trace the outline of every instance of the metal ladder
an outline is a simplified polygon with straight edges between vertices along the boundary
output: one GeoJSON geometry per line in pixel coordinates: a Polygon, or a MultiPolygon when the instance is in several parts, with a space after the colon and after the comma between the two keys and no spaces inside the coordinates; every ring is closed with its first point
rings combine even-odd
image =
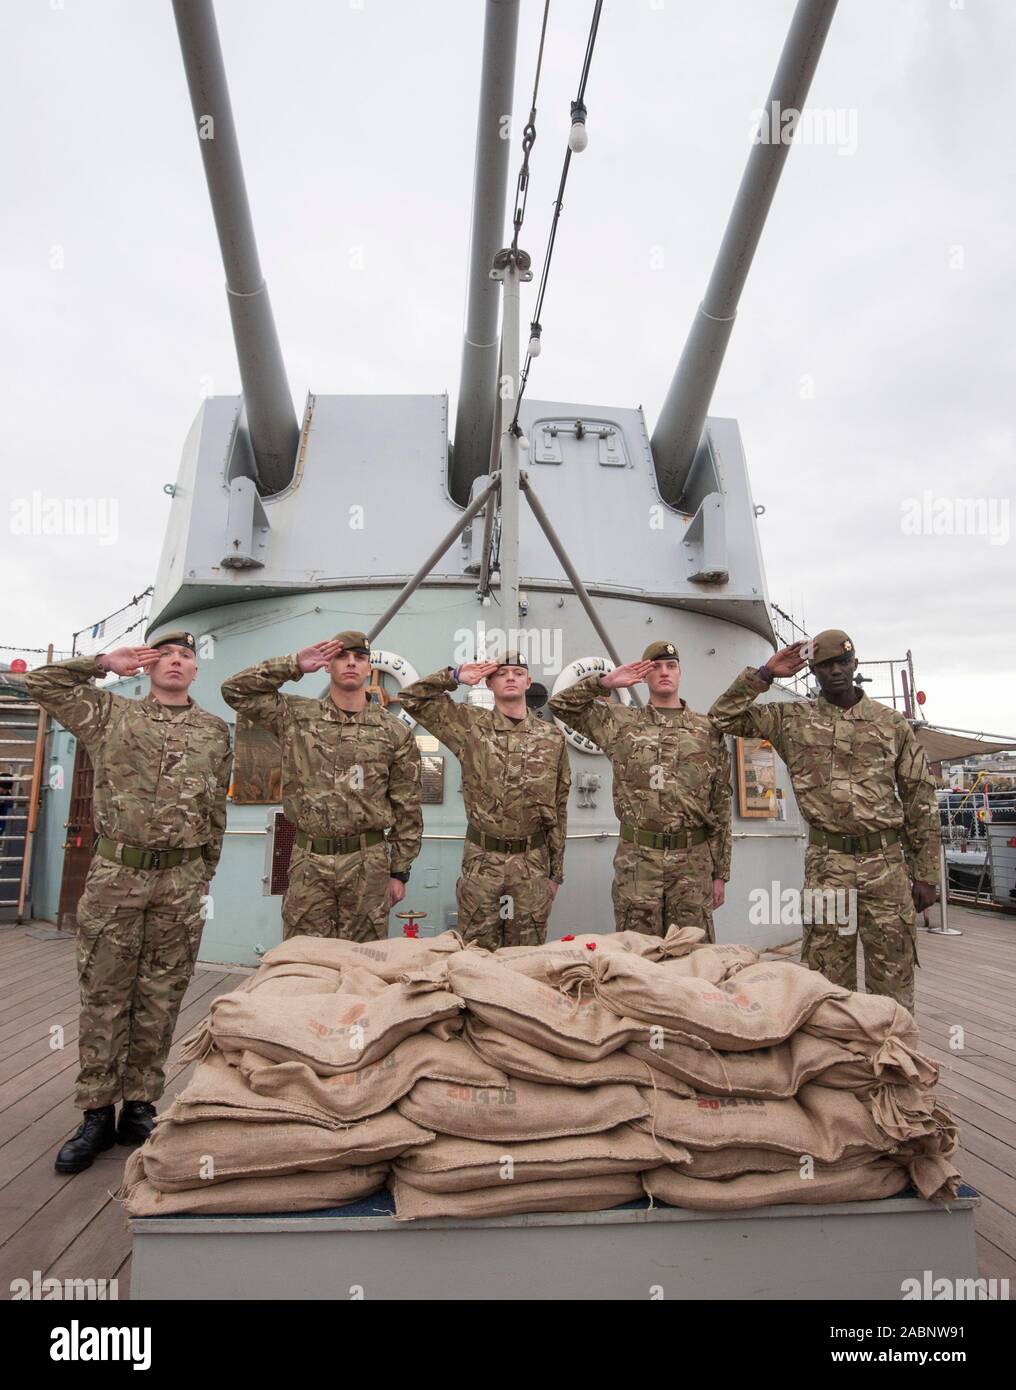
{"type": "Polygon", "coordinates": [[[29,813],[32,796],[34,751],[40,718],[46,718],[36,703],[24,697],[19,697],[11,687],[0,687],[0,922],[16,920],[27,848],[29,813]]]}

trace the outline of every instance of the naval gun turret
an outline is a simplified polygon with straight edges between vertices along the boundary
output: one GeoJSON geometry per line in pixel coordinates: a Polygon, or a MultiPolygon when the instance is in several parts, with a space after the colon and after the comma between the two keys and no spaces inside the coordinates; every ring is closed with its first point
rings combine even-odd
{"type": "MultiPolygon", "coordinates": [[[[737,301],[787,148],[754,148],[714,275],[651,445],[641,408],[522,397],[517,413],[497,409],[498,349],[504,373],[518,381],[518,273],[491,280],[490,246],[504,257],[508,166],[496,116],[510,109],[518,7],[514,0],[487,0],[461,398],[452,452],[446,395],[309,395],[297,427],[256,248],[210,0],[174,0],[195,121],[213,116],[216,139],[200,143],[224,264],[243,393],[207,398],[185,442],[153,595],[149,639],[172,624],[194,631],[206,652],[193,693],[204,706],[232,721],[218,691],[224,678],[264,657],[294,651],[348,627],[372,633],[372,663],[396,713],[399,686],[427,671],[509,645],[525,649],[537,680],[560,688],[616,651],[626,661],[659,636],[676,642],[684,663],[683,696],[702,711],[741,668],[765,661],[775,644],[748,471],[736,421],[705,417],[737,301]]],[[[238,733],[235,786],[216,886],[217,913],[204,926],[203,959],[250,963],[280,937],[280,821],[273,780],[246,776],[262,752],[238,733]]],[[[565,884],[557,898],[550,933],[610,928],[611,862],[619,828],[611,810],[611,764],[594,746],[567,731],[573,774],[565,884]]],[[[778,811],[767,821],[734,813],[734,872],[716,930],[763,947],[788,939],[787,923],[750,921],[749,894],[758,883],[800,881],[803,831],[783,767],[778,767],[778,811]]],[[[449,752],[415,729],[427,762],[423,850],[411,878],[407,907],[426,914],[426,932],[456,926],[455,886],[466,823],[457,770],[449,752]]],[[[800,0],[770,96],[784,107],[803,100],[834,5],[830,0],[800,0]]],[[[299,693],[316,693],[316,682],[305,678],[299,693]]]]}

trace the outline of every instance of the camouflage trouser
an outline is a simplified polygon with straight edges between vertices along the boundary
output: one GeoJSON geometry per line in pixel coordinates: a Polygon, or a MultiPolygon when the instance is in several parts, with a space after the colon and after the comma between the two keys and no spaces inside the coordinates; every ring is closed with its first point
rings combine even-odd
{"type": "Polygon", "coordinates": [[[386,844],[381,842],[347,854],[320,855],[294,845],[288,884],[282,903],[283,939],[298,935],[316,935],[366,942],[387,938],[388,932],[389,902],[389,858],[386,844]]]}
{"type": "Polygon", "coordinates": [[[202,933],[201,896],[208,869],[201,858],[169,869],[137,870],[97,857],[92,861],[78,909],[77,958],[81,997],[79,1033],[80,1070],[76,1088],[76,1106],[89,1110],[124,1100],[156,1101],[165,1085],[164,1067],[183,995],[192,976],[202,933]]]}
{"type": "Polygon", "coordinates": [[[857,856],[815,846],[807,847],[805,859],[805,897],[802,904],[803,930],[802,961],[834,983],[855,991],[857,987],[857,941],[860,936],[864,957],[867,992],[890,996],[912,1012],[914,1005],[914,967],[918,964],[916,941],[917,924],[910,882],[901,848],[898,844],[857,856]],[[808,925],[807,916],[817,919],[808,925]]]}
{"type": "Polygon", "coordinates": [[[494,950],[502,946],[544,944],[551,905],[548,852],[545,845],[521,853],[507,854],[483,849],[468,840],[465,845],[460,875],[456,887],[458,910],[458,930],[466,941],[494,950]]]}
{"type": "Polygon", "coordinates": [[[671,925],[699,927],[705,930],[707,941],[714,941],[712,910],[712,860],[708,843],[704,842],[684,849],[660,850],[644,847],[620,838],[615,856],[612,893],[617,931],[630,930],[663,937],[671,925]]]}

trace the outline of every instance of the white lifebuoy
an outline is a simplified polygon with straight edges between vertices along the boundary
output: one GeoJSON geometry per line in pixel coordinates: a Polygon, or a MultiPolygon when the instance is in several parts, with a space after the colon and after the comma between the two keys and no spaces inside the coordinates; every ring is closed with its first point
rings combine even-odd
{"type": "MultiPolygon", "coordinates": [[[[564,667],[556,679],[552,692],[553,696],[570,687],[579,680],[595,673],[601,675],[614,669],[614,665],[609,659],[601,657],[589,657],[576,660],[564,667]]],[[[591,740],[566,724],[555,716],[555,722],[569,742],[580,751],[592,755],[603,755],[603,751],[591,740]]],[[[617,691],[622,703],[631,705],[631,697],[628,689],[622,688],[617,691]]]]}
{"type": "MultiPolygon", "coordinates": [[[[377,669],[391,675],[397,680],[400,689],[417,681],[419,677],[415,669],[405,658],[382,649],[371,649],[370,662],[372,669],[377,669]]],[[[410,729],[415,728],[417,721],[410,717],[401,707],[396,711],[390,711],[410,729]]]]}

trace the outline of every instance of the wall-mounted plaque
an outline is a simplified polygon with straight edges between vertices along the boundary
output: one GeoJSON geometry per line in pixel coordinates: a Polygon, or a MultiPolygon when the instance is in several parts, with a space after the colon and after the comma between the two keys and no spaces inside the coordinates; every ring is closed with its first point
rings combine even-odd
{"type": "Polygon", "coordinates": [[[774,819],[778,818],[776,779],[776,754],[771,744],[765,739],[740,737],[735,740],[736,746],[738,796],[738,814],[743,818],[761,818],[774,819]]]}

